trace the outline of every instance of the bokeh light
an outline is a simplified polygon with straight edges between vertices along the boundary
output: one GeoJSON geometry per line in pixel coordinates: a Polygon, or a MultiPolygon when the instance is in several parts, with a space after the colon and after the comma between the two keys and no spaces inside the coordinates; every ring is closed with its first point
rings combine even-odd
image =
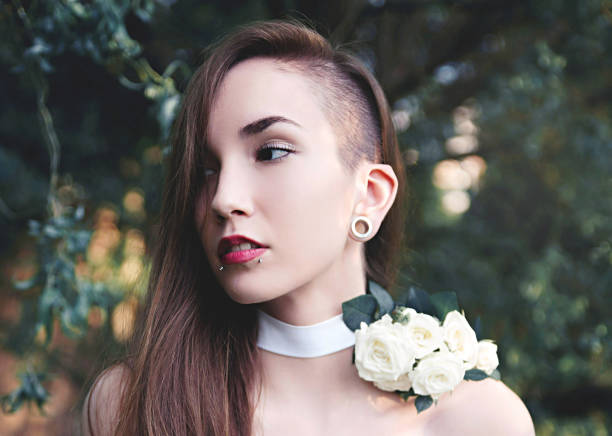
{"type": "Polygon", "coordinates": [[[461,190],[451,190],[446,192],[442,196],[442,205],[444,210],[450,214],[457,215],[461,214],[465,212],[469,209],[471,201],[469,195],[465,191],[461,190]]]}
{"type": "Polygon", "coordinates": [[[113,311],[111,318],[111,325],[114,337],[120,342],[125,342],[132,336],[136,317],[136,313],[138,302],[136,298],[132,296],[118,304],[113,311]]]}

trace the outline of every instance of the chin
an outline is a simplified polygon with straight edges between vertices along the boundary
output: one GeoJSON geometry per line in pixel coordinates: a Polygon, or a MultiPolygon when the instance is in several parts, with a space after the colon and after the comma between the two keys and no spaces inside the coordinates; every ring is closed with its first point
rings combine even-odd
{"type": "Polygon", "coordinates": [[[241,296],[240,298],[236,298],[232,296],[229,297],[235,302],[242,305],[254,305],[256,304],[265,302],[271,300],[268,298],[261,298],[247,297],[241,296]]]}
{"type": "Polygon", "coordinates": [[[229,292],[226,288],[227,295],[236,303],[246,305],[251,304],[255,304],[265,302],[270,300],[274,298],[274,296],[267,295],[263,295],[259,293],[255,292],[250,292],[230,290],[229,292]]]}

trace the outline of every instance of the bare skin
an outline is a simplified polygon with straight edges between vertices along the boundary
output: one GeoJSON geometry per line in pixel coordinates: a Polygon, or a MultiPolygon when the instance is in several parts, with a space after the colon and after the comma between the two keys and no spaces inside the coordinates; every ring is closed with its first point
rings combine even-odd
{"type": "MultiPolygon", "coordinates": [[[[298,73],[280,69],[277,60],[254,58],[240,63],[231,69],[223,81],[210,115],[207,140],[210,150],[209,191],[203,191],[198,199],[195,218],[207,259],[221,284],[232,299],[243,304],[254,304],[276,318],[294,325],[315,324],[341,313],[341,303],[366,292],[364,243],[351,237],[350,224],[353,216],[364,215],[372,219],[375,235],[397,195],[397,177],[390,166],[363,161],[353,175],[344,171],[337,152],[340,143],[305,78],[298,73]],[[219,272],[218,244],[221,237],[240,233],[269,247],[258,264],[257,259],[245,263],[227,265],[219,272]],[[271,115],[293,121],[273,123],[258,134],[245,136],[240,133],[246,125],[271,115]],[[277,150],[262,159],[260,147],[265,144],[290,148],[292,152],[277,150]]],[[[351,359],[352,348],[318,358],[304,359],[287,357],[261,350],[258,363],[263,376],[260,395],[255,408],[253,436],[352,435],[534,435],[533,426],[527,410],[519,398],[499,381],[463,382],[452,395],[443,395],[437,406],[417,415],[413,401],[404,402],[395,394],[381,391],[359,378],[351,359]]],[[[97,425],[112,422],[115,411],[103,399],[119,389],[120,372],[105,376],[98,394],[92,396],[92,407],[102,413],[97,425]]]]}
{"type": "Polygon", "coordinates": [[[382,391],[358,377],[355,367],[351,363],[352,348],[319,358],[301,359],[282,356],[261,350],[260,357],[264,373],[263,391],[255,409],[253,436],[308,435],[358,436],[379,435],[397,436],[402,435],[484,435],[522,435],[526,436],[535,434],[529,413],[518,396],[500,382],[490,379],[478,382],[463,382],[450,394],[444,394],[434,406],[418,415],[413,400],[404,401],[396,394],[382,391]]]}
{"type": "MultiPolygon", "coordinates": [[[[450,394],[443,394],[437,405],[417,415],[413,400],[404,402],[394,394],[381,391],[357,377],[350,362],[350,351],[344,350],[322,358],[310,359],[305,363],[289,362],[303,360],[279,356],[263,351],[261,359],[268,362],[265,367],[274,371],[272,380],[268,379],[254,413],[253,436],[295,435],[366,436],[374,435],[397,436],[449,436],[453,435],[492,436],[531,436],[535,434],[529,413],[519,398],[501,382],[489,379],[477,382],[463,382],[450,394]]],[[[91,435],[86,411],[91,401],[91,425],[96,435],[111,436],[116,420],[121,389],[128,375],[126,369],[116,366],[103,375],[95,390],[89,394],[84,407],[81,423],[84,436],[91,435]]]]}
{"type": "Polygon", "coordinates": [[[424,415],[417,417],[414,408],[411,408],[396,395],[378,390],[369,383],[359,378],[351,361],[351,348],[327,356],[311,359],[299,359],[277,355],[264,351],[260,355],[263,368],[267,371],[265,375],[264,389],[260,403],[256,409],[254,435],[276,436],[290,434],[298,436],[303,435],[362,435],[383,434],[387,435],[408,434],[418,428],[419,424],[425,423],[424,415]],[[406,419],[412,415],[412,419],[406,419]]]}

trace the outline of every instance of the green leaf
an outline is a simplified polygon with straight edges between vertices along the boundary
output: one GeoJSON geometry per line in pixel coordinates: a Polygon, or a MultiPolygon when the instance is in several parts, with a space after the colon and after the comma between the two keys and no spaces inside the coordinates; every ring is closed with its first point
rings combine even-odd
{"type": "Polygon", "coordinates": [[[20,379],[21,383],[21,389],[27,396],[31,396],[33,391],[32,378],[29,374],[30,373],[27,372],[19,374],[18,378],[20,379]]]}
{"type": "Polygon", "coordinates": [[[47,224],[48,225],[45,225],[43,229],[43,233],[47,236],[51,238],[57,238],[61,237],[61,234],[59,230],[55,227],[51,225],[47,224]]]}
{"type": "Polygon", "coordinates": [[[74,219],[77,221],[79,221],[83,219],[85,210],[83,205],[79,205],[76,209],[74,213],[74,219]]]}
{"type": "Polygon", "coordinates": [[[409,307],[419,312],[435,316],[437,312],[431,302],[430,296],[425,290],[418,288],[410,287],[409,291],[401,296],[398,300],[398,305],[409,307]]]}
{"type": "Polygon", "coordinates": [[[370,280],[368,284],[370,293],[376,300],[378,304],[379,309],[378,318],[382,317],[384,314],[388,314],[392,312],[395,305],[393,300],[390,294],[380,285],[374,281],[370,280]]]}
{"type": "Polygon", "coordinates": [[[52,341],[53,337],[54,329],[54,317],[51,309],[50,311],[47,311],[41,319],[45,329],[45,336],[44,347],[48,347],[52,341]]]}
{"type": "Polygon", "coordinates": [[[411,389],[408,391],[396,391],[394,392],[398,393],[401,398],[405,401],[409,400],[411,396],[416,396],[416,394],[411,389]]]}
{"type": "Polygon", "coordinates": [[[475,319],[474,323],[474,327],[473,328],[476,335],[478,341],[480,341],[482,338],[481,333],[482,329],[482,325],[480,316],[479,316],[475,319]]]}
{"type": "Polygon", "coordinates": [[[456,310],[458,311],[459,309],[457,298],[455,293],[451,291],[441,292],[434,294],[429,298],[431,298],[431,302],[435,309],[436,314],[441,321],[443,321],[447,313],[456,310]]]}
{"type": "Polygon", "coordinates": [[[81,337],[84,333],[82,328],[78,322],[78,316],[71,307],[65,307],[62,311],[60,317],[62,330],[65,335],[73,339],[77,339],[81,337]]]}
{"type": "Polygon", "coordinates": [[[91,235],[91,231],[81,230],[76,230],[69,233],[66,239],[66,246],[69,253],[73,254],[85,251],[89,243],[91,235]]]}
{"type": "Polygon", "coordinates": [[[429,396],[424,396],[418,395],[415,401],[415,405],[417,410],[417,414],[429,408],[433,403],[433,399],[429,396]]]}
{"type": "Polygon", "coordinates": [[[409,315],[402,314],[406,307],[402,306],[397,306],[393,311],[391,314],[393,321],[394,322],[406,325],[407,324],[409,323],[410,319],[409,315]]]}
{"type": "Polygon", "coordinates": [[[44,374],[33,374],[32,387],[32,397],[35,398],[39,406],[45,402],[49,396],[48,392],[41,383],[44,378],[44,374]]]}
{"type": "Polygon", "coordinates": [[[365,294],[367,295],[361,295],[352,299],[342,303],[343,319],[346,325],[353,331],[354,331],[360,328],[360,323],[364,322],[369,325],[374,319],[374,314],[377,308],[377,300],[371,295],[365,294]]]}
{"type": "Polygon", "coordinates": [[[41,383],[45,378],[45,373],[37,373],[29,369],[25,372],[18,374],[21,383],[19,387],[7,395],[3,395],[0,399],[1,408],[4,413],[13,413],[17,411],[24,402],[35,402],[44,416],[44,411],[42,407],[50,395],[47,390],[43,387],[41,383]]]}
{"type": "Polygon", "coordinates": [[[29,220],[28,223],[29,230],[29,234],[33,236],[37,236],[40,234],[41,226],[40,222],[33,220],[29,220]]]}
{"type": "Polygon", "coordinates": [[[21,387],[20,387],[8,394],[0,397],[0,403],[2,411],[7,414],[13,413],[17,411],[21,406],[24,400],[24,396],[23,391],[21,387]]]}
{"type": "Polygon", "coordinates": [[[465,372],[464,379],[465,380],[479,381],[484,379],[488,377],[488,375],[483,371],[479,369],[470,369],[465,372]]]}

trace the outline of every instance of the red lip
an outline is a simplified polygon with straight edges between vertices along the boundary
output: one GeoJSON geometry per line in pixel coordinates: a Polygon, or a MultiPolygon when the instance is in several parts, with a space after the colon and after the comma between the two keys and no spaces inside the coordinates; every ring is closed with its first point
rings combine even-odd
{"type": "Polygon", "coordinates": [[[222,257],[232,246],[247,242],[254,244],[258,247],[262,247],[266,248],[268,247],[252,239],[242,235],[236,234],[221,239],[218,245],[218,249],[217,253],[219,257],[222,257]]]}

